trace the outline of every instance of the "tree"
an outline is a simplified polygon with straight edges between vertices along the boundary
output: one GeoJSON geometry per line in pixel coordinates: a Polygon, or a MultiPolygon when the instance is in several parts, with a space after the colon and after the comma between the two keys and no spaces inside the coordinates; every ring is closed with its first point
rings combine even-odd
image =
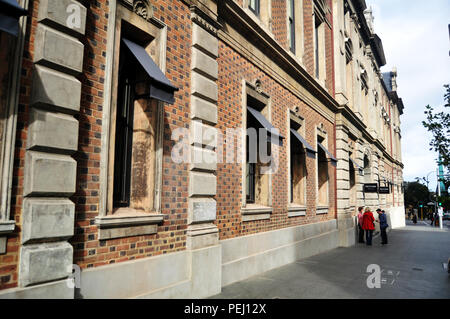
{"type": "Polygon", "coordinates": [[[405,205],[406,207],[411,206],[409,205],[416,207],[420,202],[424,205],[426,205],[430,200],[430,193],[427,187],[424,185],[418,182],[406,182],[405,194],[404,195],[405,205]]]}
{"type": "MultiPolygon", "coordinates": [[[[433,150],[439,154],[440,161],[448,173],[450,170],[450,112],[446,111],[436,113],[433,107],[427,104],[425,112],[426,121],[422,121],[423,126],[430,132],[431,132],[433,137],[430,143],[430,150],[433,150]]],[[[450,85],[449,84],[443,86],[446,90],[444,97],[445,102],[444,108],[450,108],[450,85]]],[[[448,174],[447,176],[443,181],[447,190],[450,185],[450,178],[448,174]]]]}

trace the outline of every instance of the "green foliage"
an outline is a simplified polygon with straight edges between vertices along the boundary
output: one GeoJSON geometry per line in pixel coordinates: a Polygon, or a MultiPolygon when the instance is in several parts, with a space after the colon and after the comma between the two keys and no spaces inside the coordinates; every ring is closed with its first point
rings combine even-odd
{"type": "Polygon", "coordinates": [[[424,204],[425,206],[430,200],[430,193],[427,187],[424,185],[418,182],[406,182],[405,195],[404,193],[405,202],[405,206],[407,207],[411,205],[415,207],[420,203],[424,204]]]}
{"type": "Polygon", "coordinates": [[[438,203],[442,203],[441,204],[440,206],[444,208],[444,210],[449,210],[450,208],[450,196],[441,196],[439,197],[438,198],[438,203]]]}
{"type": "MultiPolygon", "coordinates": [[[[444,85],[446,92],[444,96],[446,102],[444,106],[446,109],[445,111],[436,113],[433,107],[427,105],[425,110],[426,120],[422,122],[423,126],[430,132],[431,132],[433,137],[430,143],[430,150],[433,150],[440,155],[440,160],[448,173],[450,170],[450,114],[447,110],[450,106],[450,85],[444,85]]],[[[443,180],[447,187],[450,185],[450,179],[448,176],[443,180]]]]}

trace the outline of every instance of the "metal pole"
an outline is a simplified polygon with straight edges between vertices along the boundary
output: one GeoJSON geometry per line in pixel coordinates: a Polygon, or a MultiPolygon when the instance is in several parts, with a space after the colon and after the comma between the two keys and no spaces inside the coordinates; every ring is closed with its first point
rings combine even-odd
{"type": "MultiPolygon", "coordinates": [[[[439,224],[439,228],[442,229],[443,229],[443,209],[442,207],[438,207],[439,224]]],[[[437,179],[438,191],[438,196],[437,200],[438,202],[440,195],[441,197],[441,190],[439,178],[439,168],[438,171],[437,179]]]]}

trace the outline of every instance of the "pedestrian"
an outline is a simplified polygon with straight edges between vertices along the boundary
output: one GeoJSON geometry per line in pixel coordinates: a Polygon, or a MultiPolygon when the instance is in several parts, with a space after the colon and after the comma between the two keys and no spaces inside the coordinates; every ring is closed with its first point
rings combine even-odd
{"type": "Polygon", "coordinates": [[[387,232],[386,231],[389,226],[387,222],[387,217],[384,210],[378,209],[377,210],[378,215],[379,213],[379,218],[381,237],[382,241],[381,244],[384,245],[388,244],[387,232]]]}
{"type": "Polygon", "coordinates": [[[430,226],[431,225],[432,227],[435,219],[434,218],[435,215],[432,213],[431,214],[431,218],[430,216],[431,222],[430,226]]]}
{"type": "Polygon", "coordinates": [[[365,243],[364,240],[364,229],[362,228],[363,220],[363,211],[364,207],[360,207],[358,208],[358,212],[357,219],[358,219],[359,243],[365,243]]]}
{"type": "Polygon", "coordinates": [[[414,209],[413,216],[413,223],[416,224],[417,224],[417,216],[416,209],[414,209]]]}
{"type": "Polygon", "coordinates": [[[371,246],[372,244],[372,239],[373,231],[375,230],[374,223],[375,219],[369,207],[366,207],[365,210],[363,217],[363,224],[362,228],[364,229],[366,237],[366,245],[371,246]]]}

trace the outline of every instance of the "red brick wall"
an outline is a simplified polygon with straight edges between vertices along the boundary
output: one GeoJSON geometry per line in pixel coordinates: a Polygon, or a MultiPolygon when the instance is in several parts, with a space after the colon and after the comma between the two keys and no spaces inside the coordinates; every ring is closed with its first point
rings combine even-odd
{"type": "MultiPolygon", "coordinates": [[[[270,220],[243,222],[241,218],[242,178],[241,164],[218,164],[217,179],[217,222],[220,239],[226,239],[253,233],[333,219],[335,212],[335,169],[330,165],[330,178],[329,187],[330,211],[328,215],[316,215],[312,210],[315,206],[316,195],[315,164],[313,159],[307,158],[307,165],[308,174],[307,183],[307,216],[287,218],[288,192],[287,179],[289,178],[287,166],[287,147],[285,142],[284,146],[279,149],[279,167],[277,173],[272,176],[272,201],[273,211],[270,220]]],[[[325,129],[328,133],[329,149],[334,154],[334,130],[333,123],[327,120],[296,97],[224,43],[219,42],[219,80],[218,123],[217,128],[225,135],[227,128],[242,128],[242,78],[253,84],[257,78],[261,80],[263,90],[271,97],[271,123],[278,129],[283,136],[287,136],[287,108],[293,108],[299,105],[301,114],[305,118],[306,128],[306,139],[313,146],[315,141],[314,132],[315,126],[323,123],[325,129]]],[[[226,149],[223,148],[223,158],[226,158],[226,149]]],[[[219,143],[219,148],[223,147],[219,143]]]]}
{"type": "Polygon", "coordinates": [[[86,32],[85,51],[80,122],[79,152],[75,156],[78,163],[77,184],[77,192],[72,198],[76,205],[76,216],[75,235],[70,241],[74,247],[74,261],[83,268],[92,267],[184,250],[186,244],[188,180],[188,164],[176,164],[171,161],[171,150],[174,143],[171,139],[171,132],[178,127],[189,127],[189,111],[191,32],[189,8],[180,1],[153,1],[154,16],[168,25],[166,61],[166,74],[169,80],[180,89],[175,95],[176,100],[174,105],[164,104],[164,148],[162,198],[161,210],[165,220],[158,228],[157,234],[109,240],[98,240],[98,230],[94,223],[99,211],[99,198],[100,148],[102,125],[102,111],[106,56],[107,14],[109,10],[106,1],[98,1],[88,9],[86,32]]]}
{"type": "MultiPolygon", "coordinates": [[[[78,77],[82,84],[81,109],[76,116],[79,121],[79,147],[74,157],[77,161],[77,178],[76,193],[71,198],[76,205],[75,234],[70,241],[74,248],[74,262],[85,268],[184,250],[186,243],[188,196],[188,164],[173,164],[170,157],[174,142],[170,140],[172,131],[179,127],[189,127],[190,62],[191,46],[191,25],[189,8],[179,0],[163,1],[153,1],[154,15],[168,25],[167,46],[167,77],[180,89],[176,94],[175,105],[165,105],[164,124],[164,148],[162,198],[163,225],[159,226],[157,234],[119,239],[99,241],[95,218],[99,214],[100,188],[100,159],[102,128],[103,96],[105,77],[107,21],[109,8],[107,0],[88,2],[86,34],[81,40],[85,46],[83,73],[78,77]]],[[[307,186],[308,210],[306,217],[287,218],[287,149],[285,144],[280,150],[279,172],[273,176],[273,213],[270,220],[242,223],[240,210],[241,198],[241,166],[233,164],[219,164],[217,175],[217,223],[221,239],[313,222],[334,219],[335,201],[334,168],[330,177],[330,197],[331,209],[328,215],[315,216],[311,211],[315,204],[315,178],[308,178],[307,186]]],[[[218,128],[224,131],[226,127],[236,128],[241,126],[241,82],[243,78],[253,83],[257,78],[262,80],[264,90],[272,97],[272,122],[286,137],[286,107],[299,106],[306,122],[307,139],[312,145],[314,126],[323,123],[329,135],[329,150],[334,153],[334,132],[332,123],[326,120],[245,59],[224,44],[220,42],[218,128]]],[[[23,58],[19,108],[18,114],[11,209],[11,216],[16,220],[17,226],[14,234],[8,237],[7,253],[0,256],[0,289],[17,287],[22,211],[24,163],[32,78],[34,39],[37,23],[38,0],[30,1],[31,18],[29,17],[23,58]]],[[[274,35],[283,46],[287,46],[285,1],[273,0],[274,35]]],[[[312,25],[307,25],[312,13],[311,1],[304,1],[305,12],[306,66],[312,75],[312,25]]],[[[309,159],[307,165],[310,176],[315,176],[315,163],[309,159]]],[[[331,79],[332,70],[327,70],[327,77],[331,79]]]]}

